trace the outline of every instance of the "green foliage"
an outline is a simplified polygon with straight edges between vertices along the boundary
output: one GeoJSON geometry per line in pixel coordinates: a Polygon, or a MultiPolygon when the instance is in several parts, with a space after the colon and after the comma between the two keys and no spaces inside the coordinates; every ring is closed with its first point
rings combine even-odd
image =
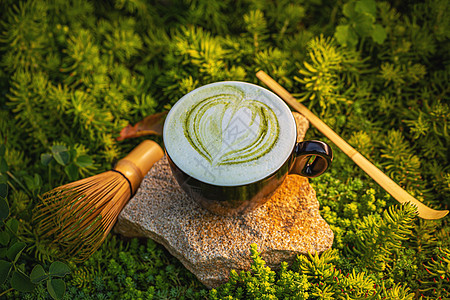
{"type": "MultiPolygon", "coordinates": [[[[142,116],[141,112],[145,111],[145,115],[153,113],[156,103],[147,97],[149,91],[137,88],[144,83],[144,78],[134,70],[132,61],[143,48],[142,38],[135,32],[136,22],[130,18],[95,20],[92,6],[79,3],[68,5],[63,1],[56,1],[51,4],[41,1],[24,2],[9,6],[2,24],[4,30],[0,39],[5,48],[2,64],[11,77],[7,106],[14,112],[23,138],[31,147],[26,151],[31,154],[40,155],[37,149],[48,148],[57,141],[64,141],[70,147],[82,147],[100,155],[102,161],[110,162],[119,156],[113,137],[129,121],[142,116]],[[73,9],[72,16],[56,13],[73,9]],[[25,33],[15,28],[28,28],[36,29],[25,33]],[[87,14],[77,21],[75,17],[84,13],[87,14]],[[139,110],[131,109],[136,103],[140,105],[139,110]]],[[[74,175],[73,167],[68,173],[74,175]]]]}
{"type": "Polygon", "coordinates": [[[345,95],[354,88],[354,80],[361,72],[364,65],[357,52],[342,47],[338,47],[332,38],[325,38],[322,35],[311,40],[308,45],[308,52],[309,60],[303,62],[303,66],[299,65],[299,72],[302,77],[294,77],[294,79],[303,85],[305,90],[300,95],[299,101],[310,100],[310,108],[319,104],[324,114],[327,109],[335,109],[339,107],[338,103],[349,104],[349,100],[345,95]]]}
{"type": "MultiPolygon", "coordinates": [[[[365,182],[358,178],[347,178],[344,180],[337,179],[331,172],[340,173],[341,168],[337,167],[333,167],[332,171],[314,180],[313,185],[317,193],[321,206],[320,213],[330,226],[334,233],[334,242],[333,246],[339,249],[343,249],[350,241],[351,237],[355,235],[359,227],[356,225],[358,221],[369,215],[373,215],[372,217],[380,218],[383,211],[388,205],[394,203],[393,199],[372,182],[365,182]]],[[[334,162],[339,163],[339,157],[336,157],[334,162]]]]}
{"type": "Polygon", "coordinates": [[[255,244],[252,244],[250,249],[252,261],[251,271],[241,271],[239,275],[235,270],[231,270],[229,282],[216,289],[212,289],[209,294],[210,299],[380,299],[385,296],[389,299],[413,299],[414,295],[408,287],[402,287],[397,283],[390,285],[383,283],[379,286],[372,276],[363,271],[358,273],[354,270],[346,275],[339,269],[337,262],[339,258],[338,250],[328,250],[320,255],[316,254],[298,255],[291,269],[289,269],[287,263],[283,263],[277,273],[265,265],[265,261],[261,258],[255,244]]]}
{"type": "Polygon", "coordinates": [[[355,1],[353,0],[346,2],[343,6],[343,13],[345,17],[341,25],[336,26],[335,36],[338,42],[342,45],[351,47],[355,47],[360,39],[363,39],[369,37],[378,44],[383,44],[386,38],[386,29],[380,24],[376,23],[377,9],[377,4],[375,0],[359,0],[355,1]]]}
{"type": "Polygon", "coordinates": [[[431,262],[425,265],[425,269],[430,276],[426,279],[420,280],[425,287],[420,290],[424,292],[430,291],[434,297],[450,297],[449,283],[450,279],[450,249],[446,248],[438,248],[438,251],[436,251],[436,259],[431,258],[431,262]],[[432,281],[430,280],[432,277],[432,281]]]}
{"type": "Polygon", "coordinates": [[[84,177],[92,173],[89,170],[93,169],[93,161],[92,157],[86,154],[86,150],[80,145],[76,145],[73,148],[69,149],[64,145],[60,145],[56,144],[50,148],[51,152],[41,154],[41,161],[42,165],[48,167],[49,171],[49,176],[48,180],[51,181],[51,173],[53,168],[57,169],[52,172],[62,172],[56,168],[64,167],[64,172],[67,176],[70,181],[80,179],[80,175],[84,177]]]}
{"type": "MultiPolygon", "coordinates": [[[[30,215],[39,201],[39,195],[53,187],[106,170],[134,146],[135,141],[120,143],[115,140],[121,128],[153,113],[169,109],[181,96],[201,85],[220,80],[239,80],[257,83],[254,73],[262,68],[318,115],[342,137],[414,196],[428,205],[440,209],[450,207],[449,120],[449,69],[450,3],[444,0],[393,2],[366,0],[331,1],[325,0],[291,1],[252,0],[234,1],[185,0],[167,1],[119,0],[114,1],[6,0],[0,3],[0,179],[0,255],[1,293],[8,298],[47,299],[60,295],[63,285],[50,269],[54,254],[38,241],[30,215]],[[34,266],[37,283],[31,294],[10,289],[27,283],[34,266]]],[[[252,269],[247,272],[231,272],[229,283],[209,292],[175,259],[151,241],[124,241],[112,236],[85,264],[68,263],[73,273],[65,275],[66,299],[108,299],[113,298],[188,299],[259,299],[263,298],[316,299],[444,299],[449,297],[449,218],[440,221],[418,221],[410,207],[400,206],[338,149],[334,148],[335,159],[329,172],[311,181],[317,193],[321,214],[335,233],[333,249],[321,254],[299,256],[292,267],[285,263],[272,269],[265,264],[255,246],[251,247],[252,269]]],[[[310,128],[306,138],[325,139],[315,128],[310,128]]]]}
{"type": "Polygon", "coordinates": [[[100,249],[85,262],[78,266],[72,265],[76,270],[67,276],[69,277],[66,297],[73,299],[109,299],[113,298],[128,299],[135,299],[140,298],[144,299],[183,298],[194,298],[199,299],[205,296],[207,292],[191,273],[184,269],[180,263],[174,259],[161,247],[151,240],[145,242],[134,239],[128,242],[119,239],[115,236],[111,236],[105,242],[100,249]]]}
{"type": "Polygon", "coordinates": [[[14,219],[5,220],[9,217],[9,206],[5,198],[0,197],[0,206],[2,209],[2,213],[0,217],[0,246],[1,244],[0,253],[0,285],[7,286],[8,282],[11,288],[1,293],[0,296],[14,289],[20,291],[25,292],[33,290],[34,286],[29,277],[25,272],[25,265],[20,261],[21,255],[27,244],[17,239],[18,222],[14,219]]]}
{"type": "Polygon", "coordinates": [[[402,240],[407,240],[411,234],[412,222],[416,213],[415,207],[411,206],[404,206],[395,210],[395,206],[391,206],[388,211],[384,211],[383,215],[380,219],[380,215],[370,215],[353,223],[355,236],[349,240],[353,246],[352,251],[356,253],[356,257],[360,257],[358,264],[367,268],[382,271],[388,266],[394,251],[401,249],[402,245],[402,240]]]}
{"type": "Polygon", "coordinates": [[[261,252],[258,252],[256,243],[250,246],[251,259],[252,257],[251,271],[242,271],[238,274],[235,270],[231,270],[229,282],[223,285],[218,289],[212,289],[209,294],[210,299],[276,299],[280,298],[305,299],[309,299],[308,291],[310,287],[306,276],[289,270],[287,263],[283,263],[277,277],[276,272],[266,265],[264,260],[260,256],[261,252]]]}
{"type": "Polygon", "coordinates": [[[1,143],[0,148],[0,221],[0,286],[5,286],[9,288],[1,292],[0,295],[1,296],[15,289],[15,290],[25,292],[33,290],[34,286],[26,272],[25,265],[22,260],[20,260],[22,253],[26,247],[26,243],[19,239],[18,234],[19,222],[14,218],[9,218],[11,209],[6,198],[8,197],[7,173],[9,169],[8,165],[5,159],[5,145],[1,143]]]}
{"type": "MultiPolygon", "coordinates": [[[[21,213],[17,206],[18,204],[13,201],[14,206],[10,208],[7,200],[8,194],[8,184],[13,187],[8,180],[7,176],[13,176],[8,172],[9,168],[5,160],[5,144],[0,144],[0,162],[3,162],[0,172],[0,273],[0,286],[9,287],[0,293],[0,297],[15,290],[21,292],[29,292],[34,290],[37,284],[44,280],[47,280],[47,289],[52,298],[61,300],[65,292],[65,284],[63,280],[55,277],[64,277],[70,271],[64,263],[56,261],[51,264],[48,274],[44,271],[43,267],[39,264],[35,266],[29,276],[27,268],[22,255],[26,249],[27,245],[24,240],[19,231],[23,225],[14,217],[10,218],[10,211],[14,211],[17,218],[21,213]]],[[[28,187],[35,185],[36,190],[41,186],[40,177],[36,175],[35,180],[30,179],[27,183],[28,187]]],[[[17,195],[21,193],[14,190],[17,195]]],[[[12,198],[17,201],[17,198],[12,198]]]]}
{"type": "Polygon", "coordinates": [[[39,264],[36,265],[31,272],[30,277],[31,283],[38,284],[46,280],[47,289],[50,295],[54,299],[62,299],[65,293],[66,287],[65,283],[62,279],[54,277],[63,277],[71,272],[68,266],[61,262],[56,261],[51,264],[49,268],[49,272],[45,272],[44,268],[39,264]]]}

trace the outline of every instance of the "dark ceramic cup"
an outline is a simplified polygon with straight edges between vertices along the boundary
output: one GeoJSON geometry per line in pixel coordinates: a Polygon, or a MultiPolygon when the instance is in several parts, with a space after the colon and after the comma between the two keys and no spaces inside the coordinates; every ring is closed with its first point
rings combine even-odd
{"type": "Polygon", "coordinates": [[[167,116],[164,126],[163,136],[166,153],[172,172],[182,189],[203,207],[214,213],[222,215],[234,215],[248,212],[265,203],[282,183],[288,174],[296,174],[307,177],[316,177],[326,171],[332,162],[332,151],[329,145],[320,141],[306,141],[297,143],[297,130],[294,117],[288,107],[277,95],[259,86],[242,82],[229,81],[210,84],[199,88],[182,97],[173,107],[167,116]]]}

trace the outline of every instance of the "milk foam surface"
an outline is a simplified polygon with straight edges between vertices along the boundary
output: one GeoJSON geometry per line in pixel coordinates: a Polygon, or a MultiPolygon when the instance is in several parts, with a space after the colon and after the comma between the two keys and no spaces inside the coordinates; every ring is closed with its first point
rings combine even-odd
{"type": "Polygon", "coordinates": [[[228,81],[210,84],[197,89],[186,95],[175,104],[167,116],[164,127],[164,141],[167,153],[176,165],[187,174],[197,179],[211,184],[228,186],[248,184],[264,178],[276,171],[282,166],[292,152],[296,139],[296,128],[293,116],[286,104],[271,92],[258,86],[248,83],[228,81]]]}

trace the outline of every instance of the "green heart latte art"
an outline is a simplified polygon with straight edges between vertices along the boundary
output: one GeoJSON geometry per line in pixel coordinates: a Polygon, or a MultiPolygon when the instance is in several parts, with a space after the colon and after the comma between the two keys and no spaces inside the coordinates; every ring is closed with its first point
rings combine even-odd
{"type": "Polygon", "coordinates": [[[279,126],[277,117],[271,108],[266,104],[260,101],[252,99],[244,99],[244,93],[234,88],[232,93],[222,93],[208,97],[200,101],[190,109],[182,123],[185,136],[193,148],[213,166],[245,163],[255,160],[269,152],[276,143],[279,137],[279,126]]]}

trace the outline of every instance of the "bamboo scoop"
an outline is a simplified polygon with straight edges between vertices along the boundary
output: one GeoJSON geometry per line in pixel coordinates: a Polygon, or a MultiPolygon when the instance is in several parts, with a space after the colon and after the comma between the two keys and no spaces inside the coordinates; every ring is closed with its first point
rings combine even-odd
{"type": "Polygon", "coordinates": [[[259,71],[255,75],[271,89],[283,99],[292,107],[308,119],[313,126],[314,126],[328,138],[357,164],[362,169],[373,179],[399,202],[404,203],[408,202],[416,206],[418,211],[418,216],[424,219],[438,219],[442,218],[448,214],[449,210],[435,210],[428,207],[413,197],[398,185],[357,151],[346,142],[306,107],[300,103],[286,90],[268,75],[263,71],[259,71]]]}

